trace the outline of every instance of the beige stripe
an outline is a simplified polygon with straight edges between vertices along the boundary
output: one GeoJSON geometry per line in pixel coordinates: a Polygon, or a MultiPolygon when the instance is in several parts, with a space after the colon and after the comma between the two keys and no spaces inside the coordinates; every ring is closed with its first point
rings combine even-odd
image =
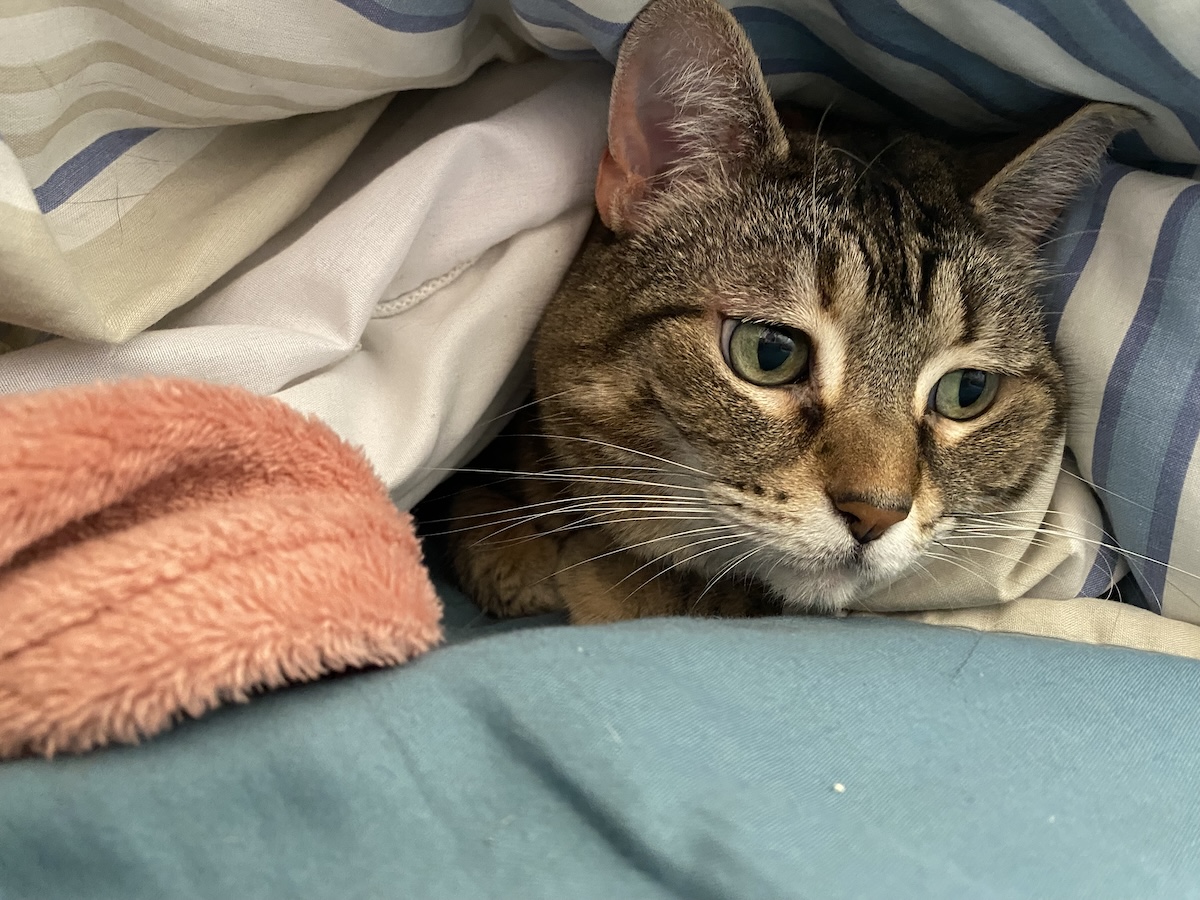
{"type": "MultiPolygon", "coordinates": [[[[360,89],[366,92],[380,92],[395,89],[395,76],[373,73],[354,67],[307,63],[231,50],[184,34],[118,0],[90,2],[70,3],[71,8],[94,10],[120,19],[144,34],[180,51],[226,65],[251,74],[301,83],[360,89]]],[[[0,5],[0,21],[21,16],[62,10],[65,5],[61,0],[5,0],[0,5]]],[[[376,29],[368,20],[362,19],[365,28],[376,29]]],[[[214,38],[220,37],[212,28],[214,38]]],[[[395,32],[401,38],[405,33],[395,32]]],[[[446,32],[434,32],[439,36],[446,32]]]]}
{"type": "Polygon", "coordinates": [[[89,68],[102,63],[121,64],[140,71],[159,81],[169,84],[198,99],[228,105],[272,105],[290,113],[316,111],[319,107],[300,103],[283,96],[266,92],[246,93],[219,88],[197,78],[190,76],[124,44],[108,40],[98,40],[56,57],[40,60],[36,66],[0,66],[0,95],[28,93],[59,88],[66,82],[89,68]]]}
{"type": "Polygon", "coordinates": [[[117,342],[128,339],[201,292],[300,213],[346,159],[390,99],[382,97],[346,109],[226,129],[202,151],[171,174],[113,228],[72,252],[61,254],[42,216],[5,207],[0,222],[0,246],[5,247],[5,265],[0,268],[0,320],[78,339],[117,342]]]}
{"type": "Polygon", "coordinates": [[[1163,614],[1200,625],[1200,501],[1200,443],[1193,448],[1181,493],[1168,562],[1175,569],[1167,571],[1163,602],[1163,614]]]}
{"type": "Polygon", "coordinates": [[[1004,632],[1062,639],[1087,644],[1122,647],[1200,659],[1200,626],[1165,618],[1141,609],[1110,601],[1090,599],[1057,600],[1023,599],[997,606],[903,614],[898,617],[936,625],[960,627],[987,632],[1004,632]]]}
{"type": "Polygon", "coordinates": [[[32,212],[38,212],[38,204],[28,184],[20,163],[6,144],[0,139],[0,203],[32,212]]]}
{"type": "Polygon", "coordinates": [[[1162,222],[1177,196],[1190,182],[1145,172],[1135,172],[1121,178],[1113,188],[1096,242],[1067,304],[1057,333],[1056,344],[1064,351],[1072,392],[1068,424],[1069,442],[1086,477],[1092,475],[1092,451],[1104,389],[1117,354],[1145,290],[1162,222]]]}
{"type": "MultiPolygon", "coordinates": [[[[1155,154],[1164,158],[1192,161],[1200,160],[1200,150],[1176,114],[1171,110],[1096,72],[1074,57],[1032,23],[998,0],[897,0],[901,7],[957,45],[1033,82],[1089,99],[1128,104],[1151,114],[1154,122],[1138,130],[1155,154]]],[[[1183,0],[1182,7],[1195,6],[1190,0],[1183,0]]]]}
{"type": "Polygon", "coordinates": [[[94,239],[111,227],[119,227],[126,216],[164,180],[181,165],[198,154],[219,135],[222,129],[162,129],[146,137],[130,152],[124,153],[53,210],[44,214],[62,252],[69,252],[94,239]]]}
{"type": "Polygon", "coordinates": [[[73,102],[59,115],[51,126],[24,134],[6,133],[5,140],[19,158],[27,158],[42,152],[53,138],[65,127],[77,119],[93,113],[111,112],[120,117],[120,123],[113,126],[97,129],[97,136],[118,128],[179,126],[204,127],[238,124],[270,118],[282,118],[282,115],[265,116],[261,113],[243,115],[221,114],[206,116],[190,114],[176,108],[170,108],[151,102],[143,94],[113,90],[106,90],[89,94],[73,102]]]}
{"type": "Polygon", "coordinates": [[[382,97],[342,110],[226,129],[195,157],[183,164],[113,228],[67,256],[91,296],[103,306],[105,341],[121,341],[133,336],[200,293],[304,210],[353,150],[391,98],[382,97]]]}
{"type": "Polygon", "coordinates": [[[74,334],[97,334],[103,327],[94,310],[85,300],[85,294],[75,278],[75,274],[65,262],[42,214],[0,203],[0,255],[4,259],[0,269],[0,322],[41,330],[56,331],[61,327],[74,334]]]}

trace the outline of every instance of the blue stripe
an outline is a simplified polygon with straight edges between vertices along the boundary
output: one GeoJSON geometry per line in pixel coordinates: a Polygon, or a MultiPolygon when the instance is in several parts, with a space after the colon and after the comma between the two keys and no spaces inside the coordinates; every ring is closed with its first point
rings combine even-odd
{"type": "Polygon", "coordinates": [[[1185,480],[1187,476],[1192,455],[1200,438],[1200,366],[1193,355],[1193,371],[1174,424],[1159,478],[1153,506],[1153,514],[1149,532],[1148,545],[1153,551],[1146,554],[1163,561],[1165,565],[1155,566],[1146,576],[1161,597],[1169,571],[1166,566],[1172,542],[1185,480]]]}
{"type": "Polygon", "coordinates": [[[1082,476],[1077,476],[1071,468],[1078,469],[1078,462],[1072,450],[1068,447],[1064,453],[1062,477],[1079,479],[1098,502],[1101,519],[1101,544],[1098,548],[1093,563],[1077,596],[1081,598],[1109,598],[1116,587],[1117,580],[1115,576],[1117,564],[1122,558],[1120,551],[1113,549],[1117,544],[1107,512],[1092,488],[1082,476]]]}
{"type": "MultiPolygon", "coordinates": [[[[1102,598],[1109,594],[1116,585],[1115,572],[1123,554],[1107,546],[1102,546],[1098,549],[1094,562],[1082,588],[1077,596],[1084,598],[1102,598]]],[[[1103,528],[1100,540],[1106,544],[1117,545],[1117,539],[1112,535],[1107,516],[1102,510],[1103,528]]],[[[1161,609],[1153,609],[1154,612],[1161,612],[1161,609]]]]}
{"type": "MultiPolygon", "coordinates": [[[[1200,185],[1182,191],[1165,215],[1141,302],[1119,350],[1105,389],[1096,436],[1092,475],[1098,485],[1112,489],[1110,510],[1118,538],[1124,547],[1165,563],[1169,555],[1183,482],[1200,427],[1200,339],[1196,328],[1195,285],[1200,283],[1200,259],[1193,251],[1200,227],[1200,185]]],[[[1131,567],[1148,594],[1161,595],[1167,573],[1165,566],[1131,559],[1131,567]]]]}
{"type": "MultiPolygon", "coordinates": [[[[1112,588],[1114,583],[1113,576],[1120,554],[1105,547],[1101,547],[1097,553],[1096,557],[1083,586],[1077,596],[1081,598],[1103,598],[1112,588]]],[[[1113,539],[1105,537],[1104,540],[1115,543],[1113,539]]]]}
{"type": "Polygon", "coordinates": [[[47,213],[57,208],[125,152],[159,129],[153,128],[130,128],[109,133],[101,137],[66,161],[33,191],[41,212],[47,213]]]}
{"type": "Polygon", "coordinates": [[[540,52],[549,57],[564,61],[580,61],[607,62],[606,58],[598,51],[593,49],[563,49],[551,47],[531,37],[527,39],[532,41],[540,52]]]}
{"type": "Polygon", "coordinates": [[[894,0],[859,0],[851,4],[843,0],[829,0],[853,34],[866,43],[897,58],[936,74],[983,108],[1000,117],[1020,120],[1035,112],[1062,106],[1067,98],[1064,94],[1041,87],[1015,74],[1000,68],[969,50],[954,43],[904,9],[894,0]]]}
{"type": "Polygon", "coordinates": [[[1047,339],[1053,343],[1067,306],[1084,268],[1094,249],[1111,195],[1118,181],[1133,170],[1129,167],[1106,161],[1102,163],[1100,182],[1080,195],[1060,220],[1052,238],[1043,247],[1053,275],[1043,285],[1042,296],[1045,315],[1047,339]]]}
{"type": "Polygon", "coordinates": [[[1093,479],[1099,483],[1107,481],[1112,450],[1122,403],[1129,386],[1134,368],[1150,335],[1155,320],[1158,316],[1164,295],[1163,285],[1180,237],[1182,223],[1200,198],[1200,186],[1184,189],[1172,204],[1162,223],[1143,297],[1117,354],[1105,388],[1093,452],[1093,479]]]}
{"type": "Polygon", "coordinates": [[[335,0],[339,3],[375,24],[393,31],[411,33],[427,33],[446,29],[458,25],[466,19],[472,5],[471,0],[452,0],[452,2],[419,0],[412,2],[408,0],[335,0]],[[437,7],[436,11],[431,11],[430,7],[437,7]]]}
{"type": "Polygon", "coordinates": [[[1138,131],[1129,131],[1116,136],[1109,154],[1115,159],[1128,165],[1158,174],[1195,180],[1195,165],[1191,163],[1181,163],[1162,160],[1146,143],[1138,131]]]}
{"type": "MultiPolygon", "coordinates": [[[[615,62],[623,36],[628,28],[628,22],[615,22],[603,19],[589,13],[567,0],[510,0],[511,8],[525,21],[543,27],[559,28],[577,33],[589,41],[600,55],[611,62],[615,62]]],[[[545,51],[561,58],[595,58],[595,54],[590,51],[545,51]]]]}
{"type": "Polygon", "coordinates": [[[1131,571],[1115,585],[1112,599],[1125,605],[1130,605],[1160,614],[1162,613],[1161,603],[1147,595],[1142,589],[1135,574],[1131,571]]]}
{"type": "Polygon", "coordinates": [[[1200,117],[1196,112],[1195,98],[1200,95],[1200,78],[1180,63],[1152,34],[1137,15],[1120,0],[1053,0],[1052,4],[1043,0],[999,0],[1038,28],[1079,61],[1116,82],[1171,109],[1179,118],[1195,142],[1200,144],[1200,117]]]}
{"type": "Polygon", "coordinates": [[[778,11],[756,7],[742,7],[732,11],[745,30],[759,56],[764,73],[768,75],[807,73],[824,75],[848,90],[875,103],[900,118],[921,123],[928,127],[945,131],[947,123],[879,85],[822,41],[800,22],[778,11]]]}

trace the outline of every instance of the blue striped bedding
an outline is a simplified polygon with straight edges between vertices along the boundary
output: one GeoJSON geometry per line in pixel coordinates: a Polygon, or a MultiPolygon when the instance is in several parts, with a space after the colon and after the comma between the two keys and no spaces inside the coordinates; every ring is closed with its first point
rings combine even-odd
{"type": "MultiPolygon", "coordinates": [[[[1104,506],[1108,536],[1123,549],[1135,583],[1124,583],[1122,598],[1174,617],[1200,622],[1200,556],[1200,467],[1196,452],[1200,421],[1200,14],[1193,4],[1150,0],[781,0],[732,6],[758,51],[774,91],[813,105],[836,102],[855,113],[950,126],[965,132],[1005,132],[1081,98],[1129,103],[1151,114],[1147,126],[1118,140],[1096,183],[1068,211],[1046,249],[1045,297],[1048,328],[1069,364],[1076,401],[1067,445],[1104,506]]],[[[262,18],[276,18],[289,38],[258,52],[298,65],[295,72],[281,68],[268,89],[258,68],[238,83],[242,105],[261,92],[264,109],[212,119],[218,124],[291,115],[305,101],[314,110],[348,104],[390,91],[462,79],[450,67],[467,55],[468,36],[491,29],[561,59],[615,59],[624,30],[641,4],[638,0],[517,0],[474,3],[469,0],[310,0],[258,4],[262,18]],[[360,43],[378,53],[362,63],[362,84],[349,75],[313,101],[325,51],[345,59],[360,43]]],[[[87,119],[49,141],[33,140],[27,117],[38,109],[0,96],[0,131],[26,175],[37,207],[48,219],[122,158],[134,165],[138,148],[163,127],[204,128],[202,117],[172,125],[156,124],[133,104],[87,119]]],[[[96,32],[117,42],[157,7],[172,7],[172,34],[187,34],[188,4],[131,4],[118,29],[97,13],[96,32]]],[[[1082,593],[1096,597],[1110,591],[1115,557],[1107,551],[1099,556],[1082,593]]],[[[28,22],[56,4],[17,4],[0,12],[0,33],[28,22]]],[[[10,42],[0,53],[0,73],[37,63],[38,53],[10,42]]],[[[245,50],[231,40],[219,64],[236,71],[245,50]]],[[[205,49],[179,37],[180,54],[205,57],[205,49]]],[[[0,158],[0,204],[6,199],[0,158]]]]}

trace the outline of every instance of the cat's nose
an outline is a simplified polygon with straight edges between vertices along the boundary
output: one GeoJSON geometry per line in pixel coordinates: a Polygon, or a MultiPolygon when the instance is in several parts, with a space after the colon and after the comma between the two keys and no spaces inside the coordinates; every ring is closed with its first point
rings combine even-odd
{"type": "Polygon", "coordinates": [[[889,528],[905,519],[911,507],[907,505],[890,508],[882,508],[860,500],[854,500],[833,498],[834,505],[843,514],[854,537],[863,545],[881,537],[889,528]]]}

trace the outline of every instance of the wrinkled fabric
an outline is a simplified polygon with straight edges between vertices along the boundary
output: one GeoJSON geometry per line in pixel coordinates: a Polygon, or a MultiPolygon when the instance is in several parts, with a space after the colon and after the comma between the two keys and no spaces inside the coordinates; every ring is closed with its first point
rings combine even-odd
{"type": "MultiPolygon", "coordinates": [[[[604,124],[605,69],[578,60],[615,58],[624,30],[641,4],[609,0],[420,4],[373,0],[306,0],[303,4],[212,7],[136,0],[103,8],[26,0],[0,10],[0,135],[0,320],[73,336],[32,346],[29,330],[0,329],[0,392],[152,372],[240,384],[320,415],[363,448],[406,506],[491,434],[522,391],[522,345],[582,236],[604,124]],[[490,61],[523,59],[536,49],[576,64],[489,68],[465,86],[449,89],[490,61]]],[[[1046,247],[1048,324],[1068,366],[1073,395],[1065,472],[1027,504],[1041,535],[998,542],[866,600],[871,609],[921,609],[1039,597],[1110,596],[1186,621],[1200,622],[1200,323],[1199,284],[1200,26],[1188,6],[1142,0],[791,0],[735,7],[777,95],[870,118],[888,117],[970,133],[1007,131],[1057,115],[1081,98],[1133,104],[1150,114],[1146,125],[1120,139],[1097,184],[1072,206],[1046,247]]]]}
{"type": "Polygon", "coordinates": [[[687,898],[866,900],[1056,897],[1065,900],[1184,900],[1200,896],[1200,865],[1193,842],[1200,825],[1194,746],[1200,735],[1200,665],[1168,656],[871,619],[740,621],[649,620],[616,627],[532,628],[494,638],[463,598],[446,595],[450,646],[399,670],[364,674],[272,695],[180,727],[150,744],[53,762],[26,761],[0,766],[0,892],[7,898],[360,898],[687,898]]]}

